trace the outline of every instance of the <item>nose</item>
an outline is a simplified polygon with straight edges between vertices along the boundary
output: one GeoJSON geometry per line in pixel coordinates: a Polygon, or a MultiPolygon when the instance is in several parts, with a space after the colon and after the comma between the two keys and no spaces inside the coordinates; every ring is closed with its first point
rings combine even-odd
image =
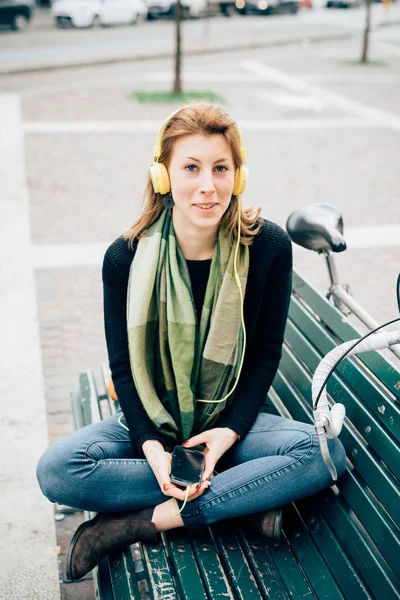
{"type": "Polygon", "coordinates": [[[200,192],[205,195],[210,195],[214,193],[215,192],[215,188],[213,180],[213,176],[212,172],[204,171],[200,185],[200,192]]]}

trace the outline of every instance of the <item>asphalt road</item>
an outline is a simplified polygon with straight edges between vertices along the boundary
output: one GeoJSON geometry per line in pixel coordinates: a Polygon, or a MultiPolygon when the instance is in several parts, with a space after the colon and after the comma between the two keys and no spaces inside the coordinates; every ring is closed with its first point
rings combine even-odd
{"type": "MultiPolygon", "coordinates": [[[[163,20],[141,23],[136,26],[98,27],[83,29],[57,29],[53,23],[49,10],[37,9],[30,27],[21,34],[5,30],[0,31],[0,73],[57,66],[71,64],[75,65],[133,58],[164,57],[170,55],[174,48],[174,25],[172,21],[163,20]]],[[[321,9],[302,10],[296,15],[258,16],[237,16],[230,18],[219,16],[195,20],[185,21],[183,29],[183,48],[187,53],[202,52],[211,52],[217,48],[253,48],[287,44],[293,41],[305,43],[310,40],[330,37],[359,36],[365,19],[365,12],[363,7],[346,10],[321,9]]],[[[400,21],[400,3],[394,5],[389,13],[384,11],[382,5],[374,4],[372,14],[372,28],[400,21]]]]}
{"type": "MultiPolygon", "coordinates": [[[[262,206],[264,216],[284,226],[289,213],[309,203],[326,202],[335,205],[343,215],[349,250],[336,257],[340,280],[351,285],[355,297],[380,322],[398,315],[395,299],[395,282],[400,269],[400,101],[400,25],[377,28],[372,34],[370,56],[376,61],[368,67],[354,64],[360,53],[361,11],[347,11],[355,35],[346,40],[312,44],[303,39],[302,43],[184,58],[183,84],[185,89],[209,89],[224,96],[226,108],[239,122],[247,151],[250,175],[244,203],[262,206]]],[[[29,195],[33,259],[35,264],[42,352],[51,442],[72,429],[68,392],[76,385],[79,371],[89,367],[98,372],[98,365],[106,360],[102,309],[101,264],[104,249],[135,220],[158,125],[176,106],[140,104],[128,97],[132,91],[171,89],[173,64],[170,58],[0,76],[1,92],[19,95],[25,144],[25,164],[29,195]]],[[[54,31],[33,29],[22,36],[1,33],[0,50],[7,46],[10,55],[31,51],[35,38],[39,49],[54,43],[56,34],[85,45],[89,36],[98,41],[103,35],[123,39],[133,30],[54,31]]],[[[243,23],[252,30],[273,27],[287,36],[303,29],[303,12],[295,22],[291,16],[274,19],[213,19],[210,32],[240,31],[243,23]]],[[[323,292],[327,292],[328,276],[322,257],[295,247],[295,266],[323,292]]],[[[154,44],[169,23],[148,23],[136,28],[154,44]]],[[[62,585],[63,599],[90,597],[84,584],[62,585]]],[[[325,11],[307,14],[307,27],[321,19],[316,31],[324,32],[325,11]]],[[[68,528],[68,518],[60,524],[59,537],[63,557],[68,528]]],[[[343,13],[329,11],[333,20],[340,21],[343,13]]],[[[189,27],[205,27],[201,22],[187,23],[189,27]]]]}

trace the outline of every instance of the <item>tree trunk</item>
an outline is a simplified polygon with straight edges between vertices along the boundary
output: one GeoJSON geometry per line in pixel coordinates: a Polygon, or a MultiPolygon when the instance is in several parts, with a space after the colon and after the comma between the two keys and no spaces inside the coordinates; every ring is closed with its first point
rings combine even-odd
{"type": "Polygon", "coordinates": [[[181,18],[182,8],[180,0],[176,0],[175,16],[176,34],[176,40],[175,63],[175,77],[173,91],[174,94],[182,94],[181,73],[181,18]]]}
{"type": "Polygon", "coordinates": [[[369,37],[370,30],[371,8],[371,0],[365,0],[366,4],[366,17],[364,33],[363,41],[363,45],[361,61],[362,63],[366,63],[368,60],[369,37]]]}

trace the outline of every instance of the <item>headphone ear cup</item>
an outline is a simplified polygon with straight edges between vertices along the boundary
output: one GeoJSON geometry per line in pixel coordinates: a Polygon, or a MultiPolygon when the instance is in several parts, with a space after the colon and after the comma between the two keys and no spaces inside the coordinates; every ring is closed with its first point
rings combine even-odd
{"type": "Polygon", "coordinates": [[[237,168],[235,174],[235,178],[233,191],[233,195],[237,196],[243,193],[246,186],[247,179],[248,175],[248,170],[245,165],[241,165],[241,167],[237,168]]]}
{"type": "Polygon", "coordinates": [[[166,167],[163,163],[153,163],[149,169],[149,173],[150,177],[153,187],[154,191],[163,195],[168,193],[171,189],[169,176],[168,171],[166,167]]]}

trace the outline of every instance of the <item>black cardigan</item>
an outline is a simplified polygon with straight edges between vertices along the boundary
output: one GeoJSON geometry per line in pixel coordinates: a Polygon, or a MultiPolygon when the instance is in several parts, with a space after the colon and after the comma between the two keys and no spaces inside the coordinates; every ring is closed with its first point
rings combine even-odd
{"type": "MultiPolygon", "coordinates": [[[[230,406],[223,411],[214,427],[229,427],[243,437],[249,430],[257,417],[277,370],[281,356],[283,337],[287,316],[291,290],[292,268],[292,251],[290,239],[283,228],[263,218],[263,226],[250,247],[250,265],[244,303],[244,315],[247,338],[245,356],[241,375],[230,406]]],[[[127,331],[126,308],[128,280],[130,268],[136,249],[136,242],[133,251],[128,247],[128,240],[120,237],[112,243],[105,253],[102,270],[105,331],[110,368],[115,389],[128,426],[135,456],[143,457],[142,444],[149,439],[156,439],[163,443],[163,437],[145,412],[134,384],[130,364],[127,331]]]]}

